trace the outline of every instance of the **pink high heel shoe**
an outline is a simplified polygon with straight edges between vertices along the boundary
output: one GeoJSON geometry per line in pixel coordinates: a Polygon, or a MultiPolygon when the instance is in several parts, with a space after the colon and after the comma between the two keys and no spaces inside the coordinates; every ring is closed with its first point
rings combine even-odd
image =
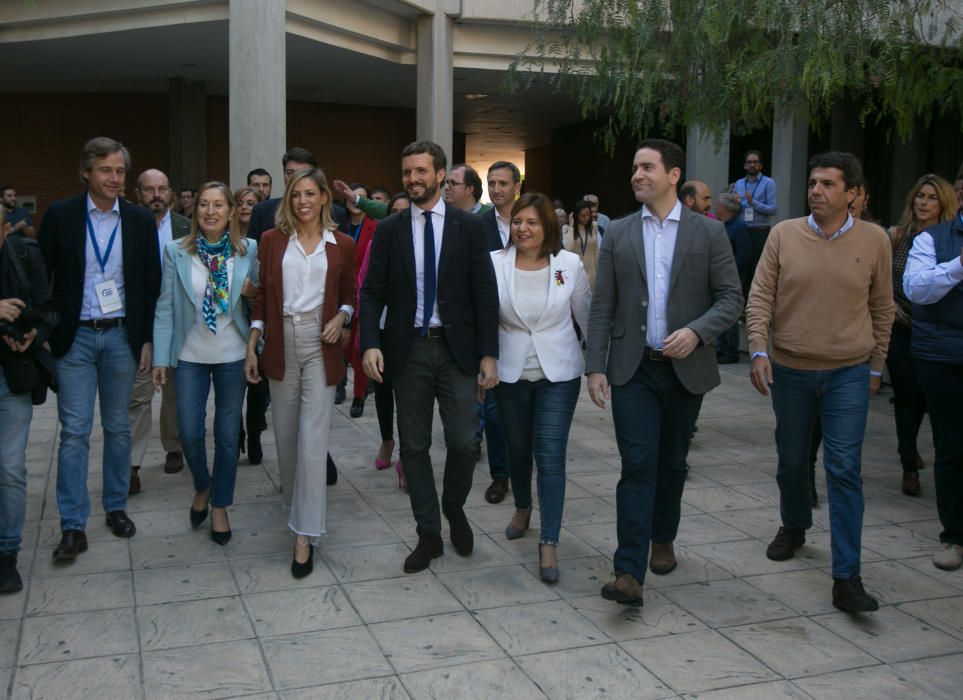
{"type": "Polygon", "coordinates": [[[384,470],[392,466],[391,459],[385,460],[376,457],[375,462],[375,466],[377,470],[384,470]]]}
{"type": "Polygon", "coordinates": [[[403,489],[407,492],[408,487],[403,471],[402,461],[399,459],[395,464],[395,468],[398,476],[399,484],[399,488],[403,489]]]}

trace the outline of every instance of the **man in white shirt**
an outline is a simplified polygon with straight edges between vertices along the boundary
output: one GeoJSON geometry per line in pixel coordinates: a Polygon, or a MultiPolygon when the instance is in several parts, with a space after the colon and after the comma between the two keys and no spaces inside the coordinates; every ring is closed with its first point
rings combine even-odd
{"type": "MultiPolygon", "coordinates": [[[[158,245],[162,265],[164,248],[170,241],[189,235],[191,226],[190,220],[171,210],[172,192],[167,175],[158,169],[148,169],[138,177],[136,191],[139,203],[151,211],[157,224],[158,245]]],[[[131,428],[131,476],[129,494],[134,495],[141,492],[140,468],[143,463],[150,437],[152,424],[152,404],[154,393],[150,372],[138,374],[134,384],[129,412],[131,428]]],[[[174,381],[163,384],[160,420],[160,433],[161,443],[166,454],[164,471],[169,474],[179,473],[184,467],[183,455],[178,438],[176,410],[176,397],[174,381]]]]}

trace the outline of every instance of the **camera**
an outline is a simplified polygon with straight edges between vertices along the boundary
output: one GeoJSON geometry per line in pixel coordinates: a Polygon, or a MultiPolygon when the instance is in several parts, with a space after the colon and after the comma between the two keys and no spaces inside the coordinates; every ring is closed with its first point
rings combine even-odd
{"type": "Polygon", "coordinates": [[[58,319],[57,312],[34,309],[36,308],[28,307],[23,309],[17,319],[12,322],[0,320],[0,336],[8,337],[17,343],[24,343],[25,335],[39,324],[55,325],[58,319]]]}

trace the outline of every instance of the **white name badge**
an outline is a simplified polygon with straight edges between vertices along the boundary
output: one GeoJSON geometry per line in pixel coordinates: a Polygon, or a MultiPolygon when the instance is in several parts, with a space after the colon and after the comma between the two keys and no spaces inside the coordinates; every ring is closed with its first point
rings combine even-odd
{"type": "Polygon", "coordinates": [[[750,205],[744,211],[744,220],[747,224],[753,222],[754,218],[754,211],[750,205]]]}
{"type": "Polygon", "coordinates": [[[101,311],[106,314],[121,310],[123,309],[123,305],[115,280],[108,280],[95,285],[95,292],[100,305],[101,311]]]}

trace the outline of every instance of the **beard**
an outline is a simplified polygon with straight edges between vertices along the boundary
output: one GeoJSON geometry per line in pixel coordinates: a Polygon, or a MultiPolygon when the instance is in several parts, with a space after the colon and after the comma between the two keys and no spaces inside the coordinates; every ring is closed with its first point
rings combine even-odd
{"type": "Polygon", "coordinates": [[[410,200],[414,204],[418,205],[430,201],[435,196],[438,191],[438,187],[437,183],[427,182],[424,185],[424,192],[421,196],[417,196],[412,193],[410,185],[406,190],[410,200]]]}

